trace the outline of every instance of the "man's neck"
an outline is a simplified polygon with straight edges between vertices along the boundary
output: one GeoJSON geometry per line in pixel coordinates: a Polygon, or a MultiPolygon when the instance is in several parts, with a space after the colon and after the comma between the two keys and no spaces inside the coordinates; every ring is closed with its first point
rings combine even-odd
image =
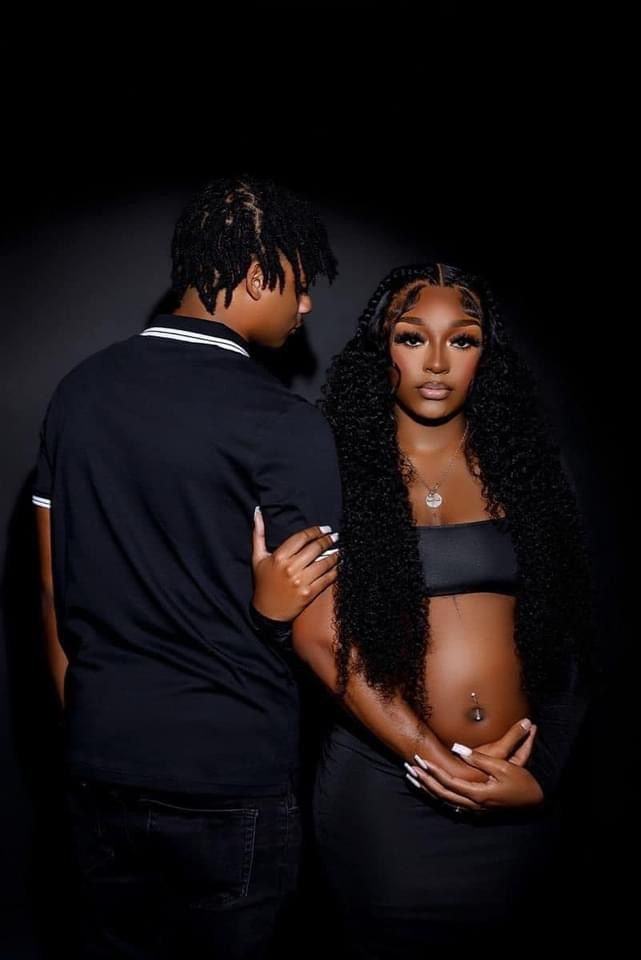
{"type": "Polygon", "coordinates": [[[224,299],[219,296],[215,314],[208,311],[195,288],[189,287],[182,298],[180,304],[173,312],[176,316],[185,316],[223,324],[237,333],[246,340],[250,340],[246,328],[247,324],[242,321],[239,309],[234,296],[228,308],[220,301],[224,299]]]}

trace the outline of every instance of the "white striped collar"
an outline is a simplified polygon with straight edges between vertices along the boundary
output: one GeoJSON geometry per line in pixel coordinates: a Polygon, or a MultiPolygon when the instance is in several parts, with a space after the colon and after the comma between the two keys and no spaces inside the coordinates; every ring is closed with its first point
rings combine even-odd
{"type": "Polygon", "coordinates": [[[142,331],[140,336],[147,336],[208,345],[240,354],[246,357],[250,357],[249,351],[232,340],[192,331],[172,327],[158,326],[152,326],[142,331]]]}

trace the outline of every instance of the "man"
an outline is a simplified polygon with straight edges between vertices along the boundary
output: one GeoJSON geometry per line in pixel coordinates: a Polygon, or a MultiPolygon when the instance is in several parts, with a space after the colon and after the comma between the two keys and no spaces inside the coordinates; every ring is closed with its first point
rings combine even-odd
{"type": "Polygon", "coordinates": [[[244,178],[211,182],[177,223],[173,244],[173,289],[180,303],[172,314],[158,316],[142,333],[92,356],[66,376],[53,395],[44,424],[34,497],[39,534],[48,657],[64,712],[72,839],[84,895],[83,955],[93,957],[218,956],[230,958],[264,955],[295,879],[299,837],[295,792],[297,759],[297,692],[286,659],[261,634],[252,611],[251,533],[255,506],[260,505],[272,547],[300,528],[316,563],[305,568],[304,585],[313,598],[335,579],[335,542],[340,513],[338,471],[331,431],[316,409],[288,391],[251,358],[251,344],[279,348],[311,312],[310,286],[319,274],[333,280],[337,266],[324,229],[308,203],[267,181],[244,178]]]}

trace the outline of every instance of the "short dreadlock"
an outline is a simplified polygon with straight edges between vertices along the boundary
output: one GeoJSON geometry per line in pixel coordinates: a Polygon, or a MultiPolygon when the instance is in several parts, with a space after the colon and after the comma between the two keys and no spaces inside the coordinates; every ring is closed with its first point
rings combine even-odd
{"type": "Polygon", "coordinates": [[[286,278],[280,257],[284,256],[292,266],[298,296],[321,274],[331,282],[337,274],[337,261],[329,245],[326,231],[309,202],[267,179],[244,176],[212,181],[188,206],[177,222],[172,245],[172,288],[179,299],[189,287],[194,287],[208,311],[213,314],[219,292],[225,291],[225,308],[230,304],[233,291],[243,279],[253,260],[259,262],[265,277],[265,285],[272,291],[278,282],[282,291],[286,278]]]}

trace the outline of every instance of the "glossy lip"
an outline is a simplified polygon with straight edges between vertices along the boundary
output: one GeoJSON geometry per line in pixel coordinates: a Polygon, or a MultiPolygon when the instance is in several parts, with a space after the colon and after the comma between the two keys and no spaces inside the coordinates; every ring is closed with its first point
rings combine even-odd
{"type": "Polygon", "coordinates": [[[433,381],[422,384],[418,387],[418,391],[424,398],[429,399],[441,400],[446,398],[451,391],[453,389],[445,384],[433,381]]]}

